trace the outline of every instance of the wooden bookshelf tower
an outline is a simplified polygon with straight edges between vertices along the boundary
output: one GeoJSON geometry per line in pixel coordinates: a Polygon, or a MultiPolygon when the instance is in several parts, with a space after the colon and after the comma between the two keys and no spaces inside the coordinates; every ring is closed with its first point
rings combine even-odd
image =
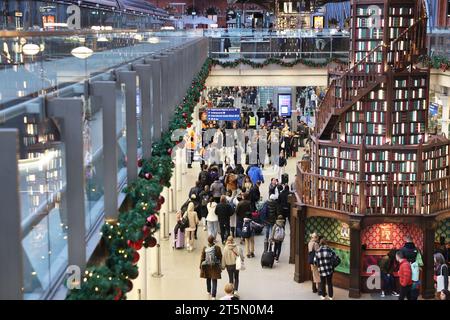
{"type": "MultiPolygon", "coordinates": [[[[329,71],[329,88],[318,109],[311,153],[311,162],[299,164],[297,179],[297,205],[306,216],[328,216],[349,223],[351,228],[351,273],[359,271],[361,249],[360,228],[376,223],[393,222],[404,222],[420,225],[424,231],[424,250],[433,251],[434,237],[430,231],[438,220],[450,216],[450,194],[449,141],[446,137],[427,134],[430,69],[420,64],[420,56],[427,53],[426,42],[427,16],[423,0],[351,0],[351,52],[349,68],[338,67],[329,71]]],[[[350,295],[358,296],[361,285],[352,273],[350,280],[350,295]]],[[[432,284],[432,269],[426,271],[425,291],[430,295],[432,284]]],[[[433,268],[432,252],[426,252],[427,268],[433,268]]]]}

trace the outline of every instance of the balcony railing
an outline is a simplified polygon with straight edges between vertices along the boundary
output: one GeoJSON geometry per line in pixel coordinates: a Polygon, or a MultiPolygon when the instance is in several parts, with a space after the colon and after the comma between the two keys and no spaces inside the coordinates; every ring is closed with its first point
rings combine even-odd
{"type": "Polygon", "coordinates": [[[347,180],[343,178],[323,176],[309,172],[309,163],[299,162],[297,170],[296,190],[299,202],[308,206],[328,210],[349,214],[378,215],[422,215],[435,214],[450,210],[450,176],[427,181],[377,181],[347,180]]]}

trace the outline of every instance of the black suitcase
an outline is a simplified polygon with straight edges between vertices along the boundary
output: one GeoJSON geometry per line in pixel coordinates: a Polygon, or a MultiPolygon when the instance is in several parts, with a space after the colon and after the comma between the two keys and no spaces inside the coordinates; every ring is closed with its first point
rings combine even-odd
{"type": "Polygon", "coordinates": [[[254,231],[256,235],[260,235],[262,232],[264,227],[262,226],[256,226],[255,228],[254,226],[254,231]]]}
{"type": "Polygon", "coordinates": [[[275,256],[273,250],[272,252],[271,247],[267,239],[266,239],[264,243],[264,251],[261,258],[261,264],[262,268],[267,267],[272,268],[274,263],[275,256]]]}
{"type": "Polygon", "coordinates": [[[282,173],[281,179],[281,183],[284,184],[288,184],[289,182],[289,178],[288,174],[284,173],[283,175],[282,173]]]}

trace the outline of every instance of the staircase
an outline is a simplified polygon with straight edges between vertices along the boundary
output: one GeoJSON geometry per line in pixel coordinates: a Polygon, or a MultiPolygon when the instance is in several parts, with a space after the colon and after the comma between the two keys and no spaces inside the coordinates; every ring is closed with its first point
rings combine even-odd
{"type": "Polygon", "coordinates": [[[327,92],[316,113],[316,121],[315,134],[318,139],[325,140],[331,140],[333,132],[342,115],[348,111],[362,98],[374,90],[378,86],[386,81],[386,72],[390,70],[395,71],[407,70],[409,68],[413,68],[418,61],[420,56],[426,53],[426,26],[427,20],[426,13],[423,1],[418,1],[419,9],[419,16],[418,20],[388,45],[382,43],[369,52],[366,56],[356,63],[350,68],[332,81],[327,92]],[[382,61],[378,61],[378,56],[381,54],[383,58],[382,61]],[[387,66],[388,70],[380,70],[385,66],[387,66]]]}

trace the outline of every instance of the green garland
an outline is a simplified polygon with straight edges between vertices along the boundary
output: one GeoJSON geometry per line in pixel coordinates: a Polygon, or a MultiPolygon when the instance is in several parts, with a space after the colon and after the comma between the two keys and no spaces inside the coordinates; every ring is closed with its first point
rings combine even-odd
{"type": "Polygon", "coordinates": [[[424,55],[419,58],[419,61],[423,63],[425,65],[431,68],[437,69],[441,69],[444,73],[445,72],[449,69],[450,69],[450,59],[444,56],[436,55],[431,56],[431,57],[427,55],[424,55]]]}
{"type": "Polygon", "coordinates": [[[108,254],[104,265],[88,267],[81,282],[81,289],[72,289],[66,299],[71,300],[125,300],[127,292],[132,290],[132,279],[136,279],[139,274],[137,264],[139,257],[138,250],[142,247],[154,247],[157,242],[154,236],[155,232],[159,230],[159,211],[165,199],[160,195],[164,187],[170,187],[170,179],[173,173],[174,164],[171,157],[172,150],[178,142],[171,141],[171,137],[174,130],[181,128],[188,128],[191,124],[193,111],[201,96],[201,91],[205,89],[205,82],[210,72],[212,61],[208,58],[194,79],[181,105],[177,107],[174,115],[169,123],[169,129],[162,134],[161,140],[153,144],[152,155],[151,159],[140,159],[138,164],[141,169],[138,180],[129,184],[124,190],[132,204],[132,210],[120,213],[117,221],[105,223],[102,228],[102,235],[108,254]]]}
{"type": "Polygon", "coordinates": [[[286,61],[282,59],[278,58],[269,58],[260,63],[247,59],[242,58],[233,61],[223,62],[219,60],[215,59],[212,60],[212,66],[220,66],[223,68],[236,68],[241,64],[250,66],[255,69],[260,69],[271,64],[275,64],[284,67],[290,68],[300,64],[304,65],[308,67],[317,68],[321,68],[326,67],[329,63],[333,62],[341,64],[343,63],[339,60],[334,58],[328,58],[325,62],[319,63],[314,62],[306,59],[300,58],[290,61],[286,61]]]}

